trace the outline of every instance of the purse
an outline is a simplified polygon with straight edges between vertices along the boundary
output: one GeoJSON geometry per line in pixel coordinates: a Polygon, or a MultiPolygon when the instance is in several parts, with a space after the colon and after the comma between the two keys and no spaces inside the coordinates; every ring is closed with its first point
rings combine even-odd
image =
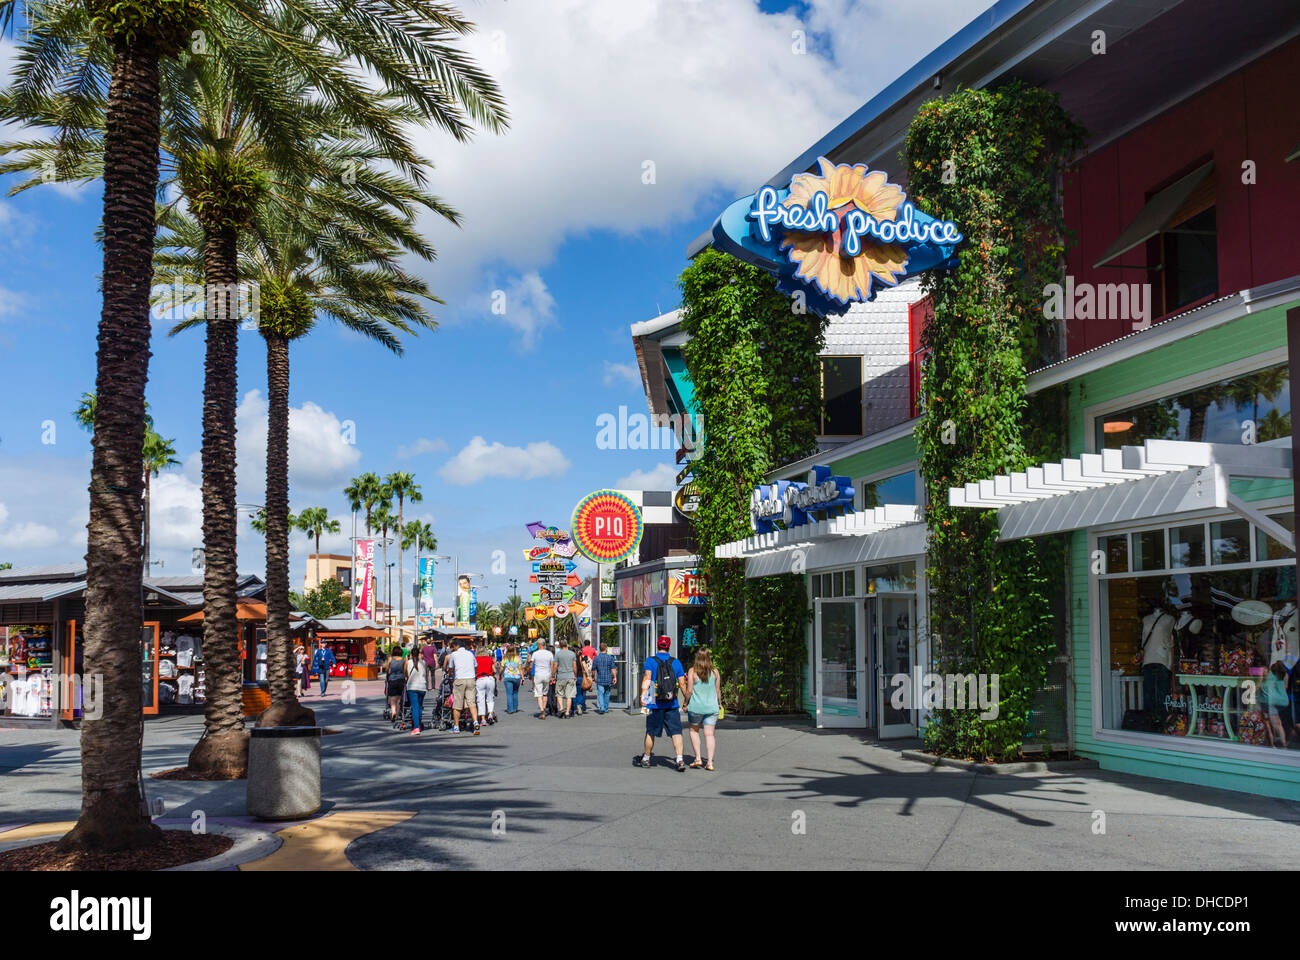
{"type": "Polygon", "coordinates": [[[590,675],[584,675],[581,682],[581,687],[583,691],[589,691],[592,687],[593,683],[590,675]]]}

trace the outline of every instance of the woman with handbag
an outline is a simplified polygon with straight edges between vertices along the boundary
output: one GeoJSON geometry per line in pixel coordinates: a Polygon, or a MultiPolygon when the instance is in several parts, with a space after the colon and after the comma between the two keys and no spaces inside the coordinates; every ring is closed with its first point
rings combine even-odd
{"type": "Polygon", "coordinates": [[[410,654],[406,659],[404,671],[406,683],[406,692],[410,701],[412,716],[412,736],[419,736],[422,731],[422,719],[424,698],[431,685],[431,676],[423,656],[420,643],[416,641],[410,654]]]}
{"type": "Polygon", "coordinates": [[[395,721],[401,717],[402,707],[402,700],[405,695],[405,661],[401,646],[394,646],[390,653],[387,665],[386,678],[387,714],[386,718],[395,721]]]}
{"type": "Polygon", "coordinates": [[[577,666],[578,675],[573,705],[573,712],[575,716],[585,713],[586,699],[586,692],[592,688],[593,682],[593,674],[591,660],[584,654],[578,657],[577,666]]]}

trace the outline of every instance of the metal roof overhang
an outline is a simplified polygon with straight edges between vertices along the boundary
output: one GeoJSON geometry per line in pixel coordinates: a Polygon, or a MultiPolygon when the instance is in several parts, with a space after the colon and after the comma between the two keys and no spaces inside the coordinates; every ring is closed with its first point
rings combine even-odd
{"type": "Polygon", "coordinates": [[[1214,509],[1230,509],[1252,521],[1292,551],[1295,547],[1294,535],[1234,495],[1229,487],[1232,477],[1291,479],[1291,447],[1278,445],[1252,446],[1148,439],[1143,446],[1130,446],[1042,465],[949,489],[950,506],[999,510],[999,540],[1009,540],[1071,531],[1109,523],[1142,521],[1175,514],[1214,509]]]}
{"type": "Polygon", "coordinates": [[[852,512],[832,519],[762,534],[718,546],[714,555],[720,559],[742,559],[746,561],[746,577],[750,578],[900,558],[925,553],[927,533],[921,509],[914,506],[889,505],[868,510],[852,512]]]}

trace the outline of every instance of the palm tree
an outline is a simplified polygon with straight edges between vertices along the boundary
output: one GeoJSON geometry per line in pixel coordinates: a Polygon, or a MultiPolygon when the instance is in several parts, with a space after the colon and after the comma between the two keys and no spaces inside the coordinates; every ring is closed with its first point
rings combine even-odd
{"type": "MultiPolygon", "coordinates": [[[[254,530],[265,536],[267,532],[267,525],[266,510],[264,507],[258,509],[257,513],[252,517],[250,523],[254,530]]],[[[291,512],[288,516],[288,526],[292,527],[296,526],[297,520],[291,512]]]]}
{"type": "MultiPolygon", "coordinates": [[[[158,176],[163,70],[191,39],[238,80],[242,98],[278,71],[308,78],[315,93],[368,125],[376,102],[372,77],[417,115],[463,141],[476,123],[497,131],[506,125],[505,107],[496,85],[450,42],[474,29],[456,10],[432,0],[391,0],[383,5],[295,3],[288,30],[281,5],[240,0],[138,0],[129,4],[28,2],[23,4],[28,28],[20,42],[13,86],[0,99],[0,119],[51,125],[57,129],[61,171],[84,148],[101,116],[104,189],[102,295],[96,387],[99,398],[90,483],[85,637],[85,667],[104,676],[105,713],[82,729],[83,811],[76,827],[60,842],[63,849],[120,849],[153,843],[160,836],[144,806],[138,746],[142,724],[136,638],[143,611],[135,581],[140,553],[141,507],[135,466],[143,459],[144,387],[147,379],[150,331],[149,282],[158,176]]],[[[208,573],[226,582],[205,587],[205,633],[234,634],[234,389],[205,398],[205,492],[211,462],[214,497],[204,497],[208,573]],[[215,457],[206,456],[210,425],[213,446],[228,452],[229,471],[218,473],[215,457]]],[[[208,286],[236,280],[233,224],[221,212],[224,199],[237,214],[249,200],[247,170],[217,154],[191,168],[214,189],[195,209],[212,232],[205,279],[208,286]]],[[[234,387],[234,326],[222,325],[206,364],[214,387],[234,387]]],[[[235,656],[220,644],[209,664],[211,684],[235,656]]],[[[8,30],[19,0],[0,0],[0,30],[8,30]]],[[[380,131],[381,144],[404,143],[396,126],[380,131]]],[[[291,121],[296,110],[271,110],[283,121],[291,121]]],[[[242,732],[241,716],[220,733],[242,732]]],[[[211,765],[228,758],[215,749],[211,765]]]]}
{"type": "Polygon", "coordinates": [[[309,507],[302,511],[290,524],[314,539],[316,560],[315,569],[317,588],[320,584],[320,570],[319,566],[320,548],[320,537],[325,534],[338,534],[341,528],[339,521],[330,519],[327,508],[321,507],[309,507]]]}
{"type": "Polygon", "coordinates": [[[417,545],[420,550],[437,550],[437,539],[430,524],[420,520],[413,520],[402,527],[401,543],[404,549],[409,549],[417,545]]]}
{"type": "Polygon", "coordinates": [[[354,511],[365,510],[365,525],[367,538],[372,534],[372,512],[382,499],[383,483],[376,473],[368,472],[354,479],[344,491],[344,495],[348,497],[354,511]]]}
{"type": "Polygon", "coordinates": [[[397,517],[392,511],[391,497],[392,493],[386,484],[381,486],[380,494],[382,498],[373,511],[373,520],[376,527],[380,532],[381,541],[383,548],[383,563],[385,574],[385,624],[391,624],[391,611],[387,606],[389,598],[389,578],[387,556],[387,550],[388,530],[396,524],[397,517]]]}
{"type": "MultiPolygon", "coordinates": [[[[142,542],[142,576],[147,578],[150,564],[150,518],[151,478],[159,475],[162,470],[170,466],[179,465],[173,439],[165,439],[155,431],[152,418],[146,411],[145,420],[146,424],[143,451],[142,542]]],[[[93,434],[97,403],[96,394],[87,392],[82,395],[81,400],[73,415],[80,426],[93,434]]]]}
{"type": "Polygon", "coordinates": [[[510,625],[518,625],[522,618],[524,613],[524,609],[526,605],[521,597],[517,594],[512,594],[505,600],[501,606],[501,611],[504,619],[508,620],[510,625]]]}
{"type": "Polygon", "coordinates": [[[398,567],[399,625],[404,624],[403,562],[404,550],[403,534],[404,526],[404,503],[406,499],[414,503],[422,501],[422,494],[413,474],[409,472],[393,472],[384,481],[398,501],[398,516],[396,530],[399,556],[398,567]]]}

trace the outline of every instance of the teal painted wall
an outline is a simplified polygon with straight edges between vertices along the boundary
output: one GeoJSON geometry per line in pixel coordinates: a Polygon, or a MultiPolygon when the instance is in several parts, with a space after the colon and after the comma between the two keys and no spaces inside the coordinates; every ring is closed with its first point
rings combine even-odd
{"type": "MultiPolygon", "coordinates": [[[[1217,757],[1165,748],[1143,747],[1099,741],[1093,737],[1093,690],[1089,596],[1089,548],[1085,531],[1077,531],[1072,538],[1071,577],[1071,617],[1074,687],[1075,743],[1078,754],[1098,761],[1104,769],[1300,801],[1300,773],[1293,767],[1282,767],[1246,759],[1217,757]]],[[[1070,442],[1072,455],[1084,452],[1090,426],[1084,422],[1084,408],[1286,346],[1285,307],[1279,307],[1205,332],[1135,358],[1129,359],[1071,382],[1070,442]]],[[[1293,488],[1289,482],[1260,480],[1233,482],[1233,490],[1249,500],[1290,496],[1293,488]]]]}

